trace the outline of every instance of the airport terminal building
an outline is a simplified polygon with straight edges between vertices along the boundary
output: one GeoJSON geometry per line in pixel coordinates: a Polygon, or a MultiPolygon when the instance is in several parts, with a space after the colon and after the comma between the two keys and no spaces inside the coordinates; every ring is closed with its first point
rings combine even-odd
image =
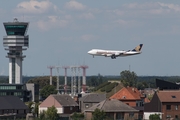
{"type": "Polygon", "coordinates": [[[39,100],[39,85],[37,84],[32,83],[28,83],[26,84],[0,84],[0,96],[16,96],[20,98],[23,102],[33,101],[34,102],[38,102],[39,100]]]}

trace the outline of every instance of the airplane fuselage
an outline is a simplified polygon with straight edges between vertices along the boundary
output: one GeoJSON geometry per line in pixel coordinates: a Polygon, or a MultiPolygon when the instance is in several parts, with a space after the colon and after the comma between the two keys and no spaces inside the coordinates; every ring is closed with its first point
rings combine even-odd
{"type": "Polygon", "coordinates": [[[141,52],[127,51],[122,51],[108,50],[97,49],[93,49],[87,52],[90,54],[96,56],[101,56],[112,57],[110,56],[114,54],[115,55],[119,55],[121,57],[125,56],[132,55],[140,54],[141,52]]]}
{"type": "Polygon", "coordinates": [[[93,57],[95,56],[99,56],[112,57],[110,58],[115,59],[117,57],[123,57],[127,56],[136,55],[141,53],[141,51],[140,51],[142,46],[143,46],[141,43],[140,45],[135,48],[136,49],[126,51],[122,50],[123,51],[109,50],[97,49],[93,49],[89,51],[88,50],[88,54],[93,55],[93,57]]]}

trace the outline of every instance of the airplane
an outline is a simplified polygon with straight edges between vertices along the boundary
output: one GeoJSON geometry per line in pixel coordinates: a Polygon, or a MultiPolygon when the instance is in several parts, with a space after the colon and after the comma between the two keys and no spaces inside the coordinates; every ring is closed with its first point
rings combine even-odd
{"type": "Polygon", "coordinates": [[[112,59],[116,59],[116,57],[122,57],[134,55],[141,54],[141,51],[143,44],[140,44],[132,50],[124,51],[125,50],[120,51],[112,50],[107,50],[97,49],[93,49],[87,52],[89,54],[93,56],[94,59],[94,56],[100,56],[111,57],[112,59]]]}

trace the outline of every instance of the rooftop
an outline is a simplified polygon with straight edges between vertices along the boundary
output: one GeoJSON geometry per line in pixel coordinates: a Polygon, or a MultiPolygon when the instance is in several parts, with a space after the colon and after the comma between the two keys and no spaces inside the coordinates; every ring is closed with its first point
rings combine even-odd
{"type": "Polygon", "coordinates": [[[107,99],[103,101],[95,105],[94,105],[88,109],[86,111],[85,109],[85,113],[87,111],[93,111],[97,108],[106,112],[137,112],[139,111],[131,107],[120,101],[115,99],[110,99],[112,100],[108,99],[107,99]]]}

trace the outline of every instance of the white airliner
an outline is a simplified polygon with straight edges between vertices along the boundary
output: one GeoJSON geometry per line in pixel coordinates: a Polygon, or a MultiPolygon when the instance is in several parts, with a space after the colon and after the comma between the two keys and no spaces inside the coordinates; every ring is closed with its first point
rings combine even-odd
{"type": "Polygon", "coordinates": [[[88,54],[93,55],[93,57],[96,56],[100,56],[111,57],[112,59],[116,59],[116,57],[122,57],[134,55],[141,54],[141,49],[143,45],[144,44],[141,44],[139,45],[132,50],[124,51],[125,50],[120,51],[110,50],[94,49],[93,49],[89,51],[88,50],[88,54]]]}

